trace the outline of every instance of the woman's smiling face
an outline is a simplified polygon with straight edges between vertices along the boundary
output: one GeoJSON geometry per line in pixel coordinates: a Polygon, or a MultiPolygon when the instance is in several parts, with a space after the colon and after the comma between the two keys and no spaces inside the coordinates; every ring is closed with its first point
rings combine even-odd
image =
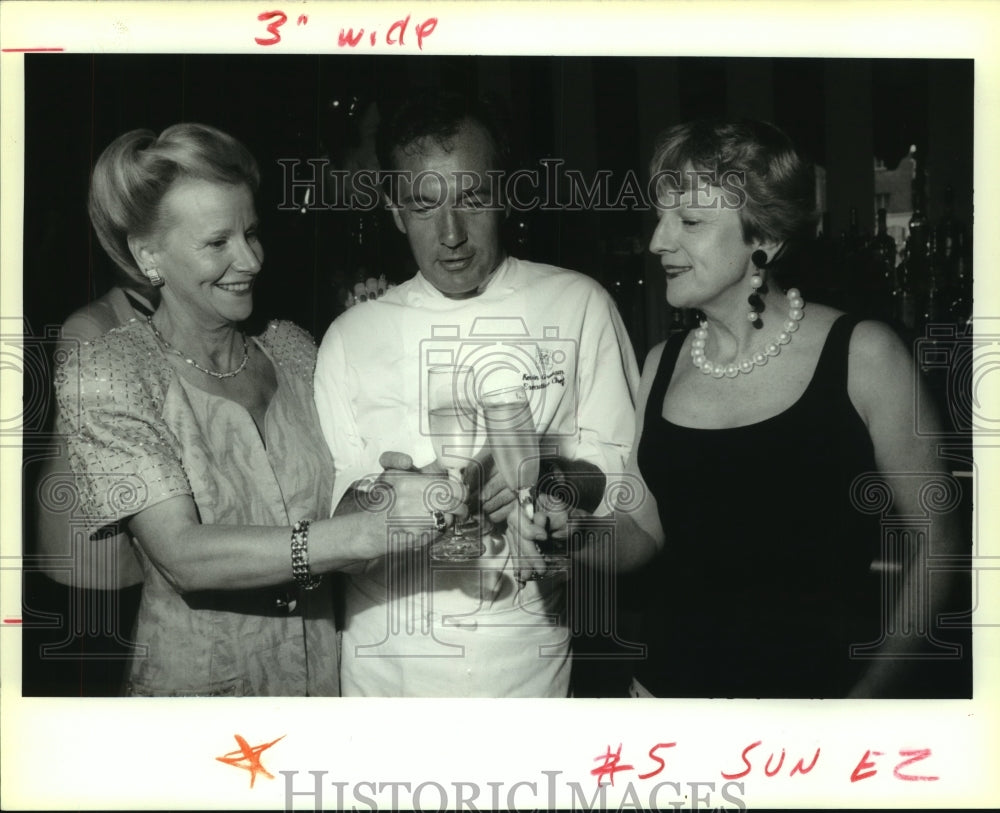
{"type": "Polygon", "coordinates": [[[701,308],[742,283],[751,265],[750,256],[758,246],[756,242],[746,243],[739,211],[732,204],[732,199],[721,187],[695,184],[677,188],[662,185],[658,195],[659,220],[650,241],[650,251],[658,255],[666,275],[667,289],[666,296],[670,306],[684,308],[701,308]]]}
{"type": "Polygon", "coordinates": [[[251,314],[253,284],[262,264],[263,252],[258,235],[258,222],[251,190],[245,186],[193,179],[181,179],[172,186],[161,202],[162,225],[157,235],[150,242],[150,259],[144,262],[154,264],[165,281],[162,294],[164,304],[180,307],[206,326],[244,321],[251,314]]]}

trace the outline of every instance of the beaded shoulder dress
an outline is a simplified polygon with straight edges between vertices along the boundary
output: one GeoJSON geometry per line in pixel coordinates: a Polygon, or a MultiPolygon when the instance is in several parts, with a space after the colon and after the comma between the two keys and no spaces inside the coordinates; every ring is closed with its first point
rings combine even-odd
{"type": "Polygon", "coordinates": [[[879,592],[870,565],[879,552],[879,520],[854,508],[851,493],[856,476],[876,470],[872,442],[847,392],[848,346],[857,319],[843,315],[832,325],[810,383],[798,401],[780,414],[751,425],[716,430],[679,426],[661,417],[663,400],[685,337],[682,333],[668,340],[650,392],[638,454],[639,469],[656,500],[666,539],[664,551],[648,570],[642,628],[649,655],[634,672],[638,681],[657,697],[837,697],[846,695],[868,661],[851,658],[850,645],[871,643],[879,637],[879,592]]]}
{"type": "MultiPolygon", "coordinates": [[[[80,491],[81,532],[89,533],[177,495],[191,496],[202,524],[289,527],[298,519],[328,517],[334,468],[319,428],[311,391],[316,349],[308,333],[288,322],[273,322],[254,342],[272,363],[278,383],[260,432],[243,406],[198,388],[177,374],[144,320],[133,320],[70,353],[55,375],[60,430],[67,438],[70,464],[80,491]]],[[[134,638],[136,652],[129,669],[126,694],[144,696],[290,696],[339,694],[336,633],[331,588],[292,593],[290,558],[287,584],[273,588],[196,591],[180,594],[140,549],[144,581],[134,638]]]]}

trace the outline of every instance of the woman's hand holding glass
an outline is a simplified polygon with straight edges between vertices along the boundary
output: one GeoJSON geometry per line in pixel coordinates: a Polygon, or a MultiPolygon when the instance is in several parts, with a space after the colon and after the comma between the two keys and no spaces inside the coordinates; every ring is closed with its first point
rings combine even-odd
{"type": "MultiPolygon", "coordinates": [[[[436,462],[423,469],[417,469],[408,454],[390,451],[382,454],[379,462],[384,470],[380,476],[363,483],[358,487],[357,506],[380,518],[377,522],[384,524],[385,509],[398,518],[413,518],[414,525],[411,533],[399,535],[412,547],[418,547],[428,541],[428,526],[436,531],[436,542],[457,523],[461,523],[467,516],[468,489],[462,482],[449,479],[436,462]]],[[[358,508],[347,507],[348,514],[358,508]]]]}
{"type": "Polygon", "coordinates": [[[548,557],[541,552],[540,546],[549,539],[549,534],[545,527],[537,522],[537,513],[530,517],[526,506],[516,502],[507,519],[507,539],[513,562],[513,574],[518,583],[523,587],[527,581],[541,579],[547,574],[550,564],[548,557]]]}

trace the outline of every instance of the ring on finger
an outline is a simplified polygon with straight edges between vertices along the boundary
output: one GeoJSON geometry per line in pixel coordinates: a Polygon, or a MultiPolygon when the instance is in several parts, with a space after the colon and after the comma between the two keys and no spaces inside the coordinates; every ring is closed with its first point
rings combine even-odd
{"type": "Polygon", "coordinates": [[[442,532],[446,530],[447,526],[447,521],[444,513],[438,510],[433,510],[429,512],[434,522],[435,530],[438,532],[442,532]]]}

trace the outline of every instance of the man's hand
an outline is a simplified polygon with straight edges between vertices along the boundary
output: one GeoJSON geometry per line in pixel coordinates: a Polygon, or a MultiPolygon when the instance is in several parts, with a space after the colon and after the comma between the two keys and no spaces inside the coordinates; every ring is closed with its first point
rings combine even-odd
{"type": "Polygon", "coordinates": [[[497,470],[492,454],[485,447],[474,457],[474,463],[466,469],[466,480],[472,500],[478,499],[484,512],[493,524],[499,524],[507,520],[513,509],[516,497],[497,470]]]}
{"type": "Polygon", "coordinates": [[[498,524],[508,519],[514,509],[517,497],[495,469],[480,491],[480,498],[483,510],[493,524],[498,524]]]}

